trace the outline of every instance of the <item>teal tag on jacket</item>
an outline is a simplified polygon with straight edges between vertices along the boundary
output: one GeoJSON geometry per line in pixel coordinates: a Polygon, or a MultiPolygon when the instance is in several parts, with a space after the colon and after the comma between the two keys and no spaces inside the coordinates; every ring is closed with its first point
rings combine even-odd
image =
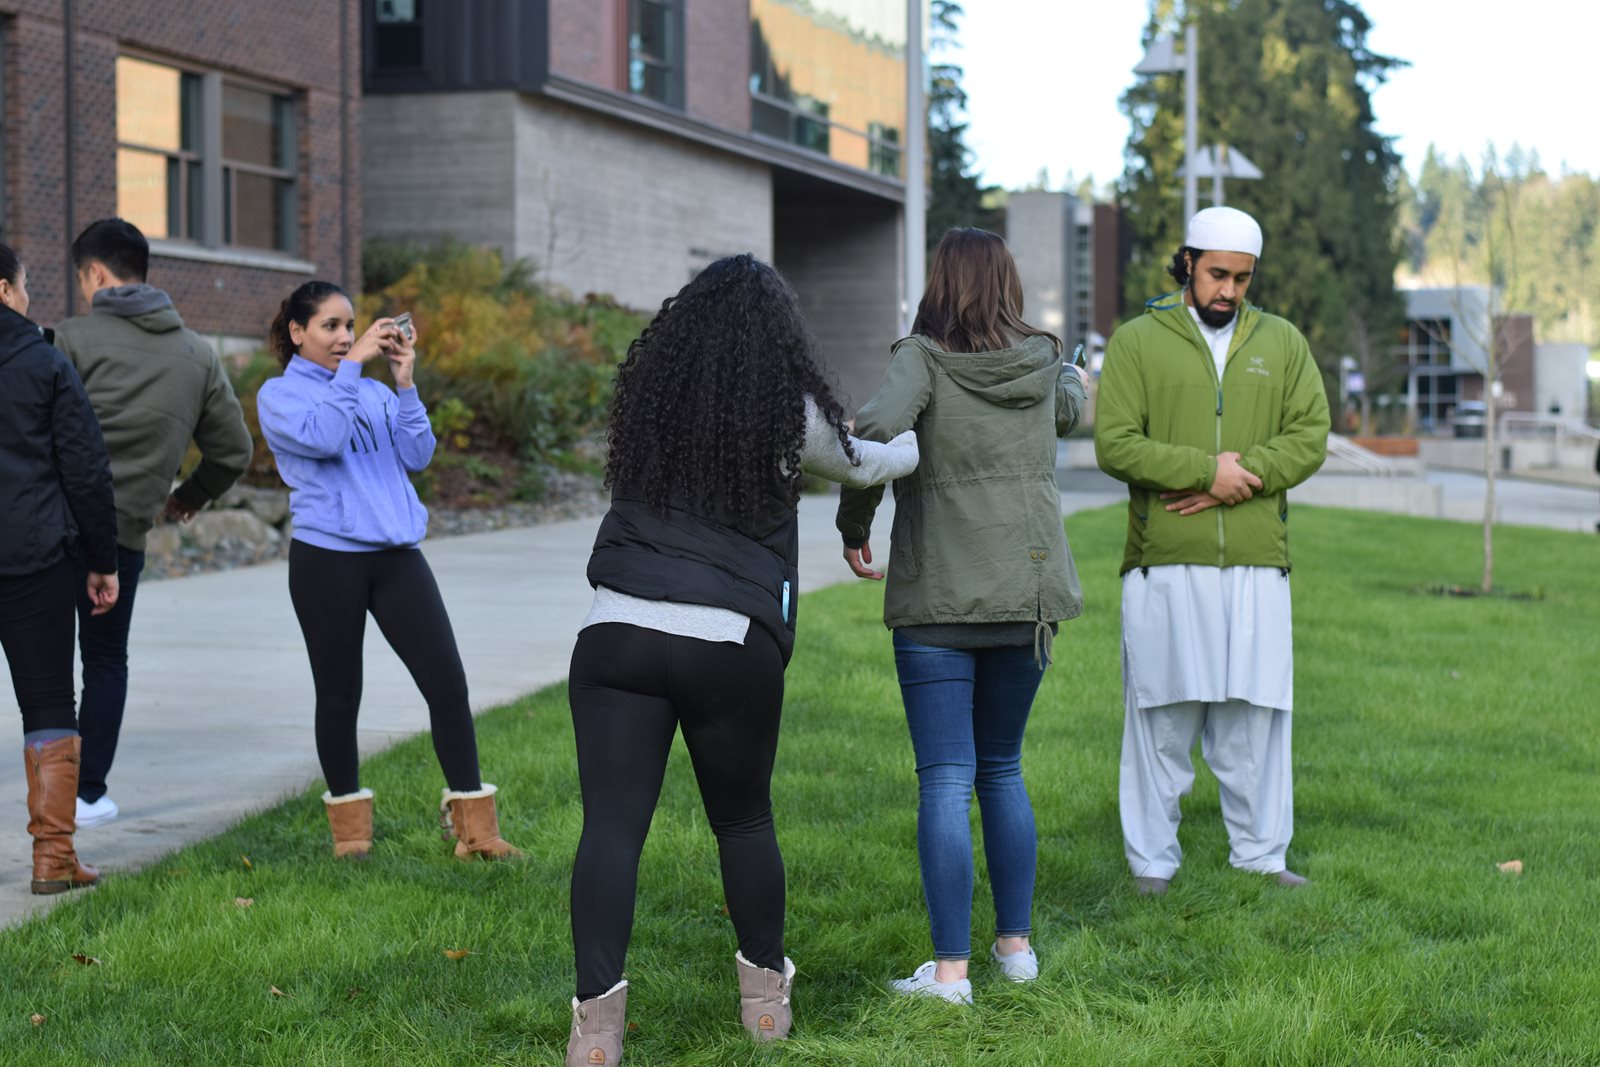
{"type": "Polygon", "coordinates": [[[790,581],[785,580],[782,589],[782,618],[785,623],[789,622],[789,611],[791,591],[790,581]]]}

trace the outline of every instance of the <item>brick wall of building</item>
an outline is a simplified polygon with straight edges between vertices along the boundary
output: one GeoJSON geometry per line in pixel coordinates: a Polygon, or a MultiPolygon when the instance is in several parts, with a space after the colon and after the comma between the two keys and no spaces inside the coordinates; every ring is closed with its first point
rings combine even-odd
{"type": "MultiPolygon", "coordinates": [[[[360,261],[360,0],[279,0],[271,5],[248,0],[78,0],[74,5],[74,228],[116,212],[115,59],[124,50],[262,81],[295,93],[299,103],[299,246],[295,259],[312,264],[315,274],[358,286],[360,261]],[[346,79],[348,140],[341,138],[341,75],[346,79]],[[341,14],[347,19],[341,56],[341,14]]],[[[5,235],[29,265],[34,319],[48,325],[67,314],[70,246],[64,190],[67,182],[65,32],[61,0],[0,0],[0,19],[5,35],[5,235]]],[[[304,267],[280,269],[161,256],[152,260],[150,283],[169,290],[188,323],[205,334],[259,336],[283,295],[308,277],[304,267]]]]}
{"type": "Polygon", "coordinates": [[[685,84],[685,103],[687,112],[697,118],[742,133],[750,131],[750,99],[749,95],[751,18],[748,0],[699,0],[687,4],[684,14],[685,84]]]}
{"type": "Polygon", "coordinates": [[[621,64],[623,60],[623,37],[626,25],[626,0],[549,0],[550,36],[550,72],[603,88],[621,91],[625,88],[621,64]]]}

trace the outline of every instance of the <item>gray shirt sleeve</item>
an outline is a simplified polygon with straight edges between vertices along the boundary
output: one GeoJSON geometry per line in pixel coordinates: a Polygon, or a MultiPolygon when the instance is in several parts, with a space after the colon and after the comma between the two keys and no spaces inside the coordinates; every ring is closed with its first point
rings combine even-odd
{"type": "Polygon", "coordinates": [[[915,432],[908,430],[886,443],[868,442],[851,436],[851,446],[860,464],[852,463],[834,429],[808,396],[806,402],[806,436],[800,455],[802,471],[854,488],[864,488],[904,477],[916,468],[920,457],[915,432]]]}

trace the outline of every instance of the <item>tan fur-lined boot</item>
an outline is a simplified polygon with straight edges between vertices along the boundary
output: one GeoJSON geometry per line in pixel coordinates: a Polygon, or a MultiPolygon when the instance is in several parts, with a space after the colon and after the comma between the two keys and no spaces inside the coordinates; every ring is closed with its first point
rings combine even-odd
{"type": "Polygon", "coordinates": [[[475,857],[498,859],[522,857],[524,853],[500,837],[495,798],[497,787],[485,782],[478,791],[456,792],[444,788],[441,803],[441,827],[443,839],[456,841],[455,854],[458,859],[469,860],[475,857]]]}
{"type": "Polygon", "coordinates": [[[628,983],[623,979],[603,995],[580,1002],[574,997],[572,1001],[572,1029],[563,1067],[613,1067],[620,1063],[626,1026],[625,1015],[628,983]]]}
{"type": "Polygon", "coordinates": [[[77,858],[73,842],[76,825],[76,799],[82,738],[73,735],[40,745],[24,745],[27,791],[28,830],[33,839],[33,867],[31,892],[40,896],[96,884],[99,874],[96,868],[82,864],[77,858]]]}
{"type": "Polygon", "coordinates": [[[356,792],[335,797],[329,791],[322,795],[333,839],[333,851],[335,859],[348,859],[355,862],[364,862],[373,846],[373,791],[365,788],[356,792]]]}
{"type": "Polygon", "coordinates": [[[788,1037],[792,1024],[792,1010],[790,995],[795,969],[791,959],[785,957],[783,974],[748,962],[741,952],[736,952],[736,959],[740,992],[740,1017],[745,1029],[758,1041],[782,1040],[788,1037]]]}

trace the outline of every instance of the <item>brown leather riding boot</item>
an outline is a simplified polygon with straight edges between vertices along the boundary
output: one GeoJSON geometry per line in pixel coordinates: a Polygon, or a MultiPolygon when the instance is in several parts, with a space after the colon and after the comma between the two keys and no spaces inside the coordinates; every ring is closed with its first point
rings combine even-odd
{"type": "Polygon", "coordinates": [[[485,782],[479,790],[468,792],[454,792],[445,788],[441,803],[441,827],[444,840],[456,839],[455,854],[458,859],[469,860],[475,857],[494,859],[521,857],[524,853],[500,837],[495,799],[496,786],[485,782]]]}
{"type": "Polygon", "coordinates": [[[24,745],[27,786],[28,829],[33,838],[33,869],[31,892],[38,895],[54,894],[97,883],[98,869],[79,863],[73,846],[81,745],[81,737],[74,736],[49,742],[40,747],[24,745]]]}
{"type": "Polygon", "coordinates": [[[369,789],[362,789],[357,792],[336,797],[329,792],[322,794],[333,839],[333,851],[335,859],[348,859],[354,862],[364,862],[373,846],[373,792],[369,789]]]}
{"type": "Polygon", "coordinates": [[[758,1042],[787,1039],[792,1025],[792,1008],[790,997],[795,970],[792,961],[785,956],[783,973],[760,967],[750,962],[739,951],[736,955],[737,970],[740,989],[740,1017],[745,1028],[758,1042]]]}

